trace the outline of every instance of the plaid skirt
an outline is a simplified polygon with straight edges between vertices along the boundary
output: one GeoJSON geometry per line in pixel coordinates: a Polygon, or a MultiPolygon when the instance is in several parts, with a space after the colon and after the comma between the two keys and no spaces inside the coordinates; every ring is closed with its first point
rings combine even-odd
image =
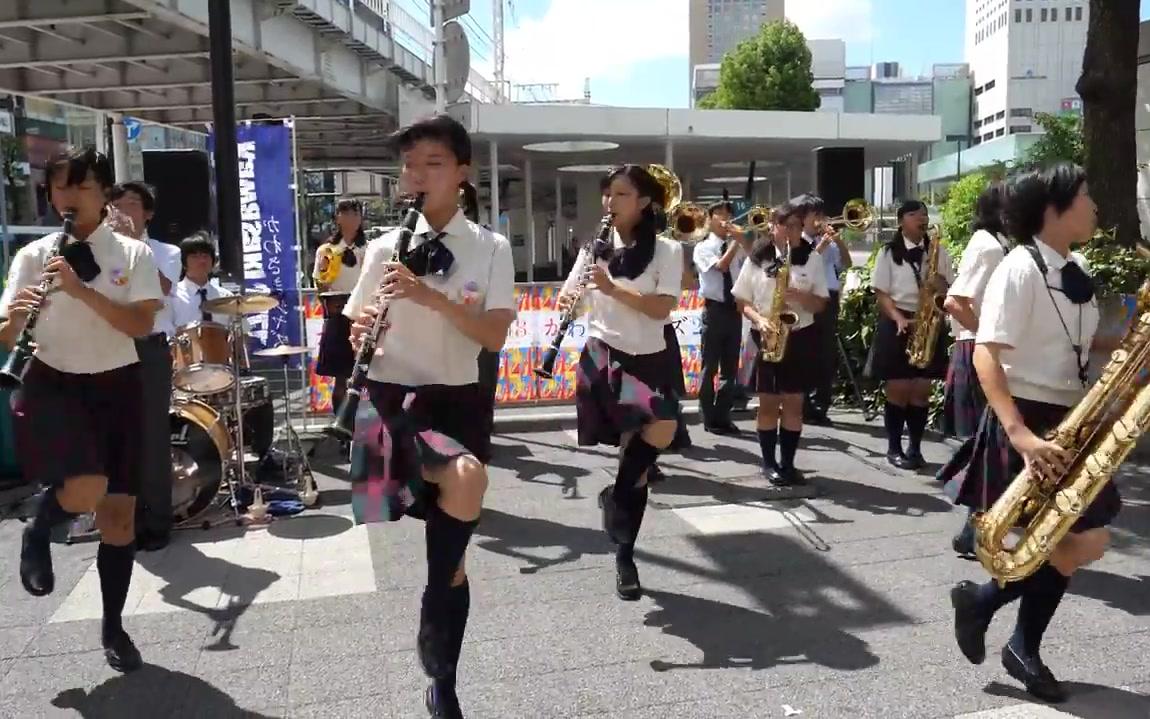
{"type": "Polygon", "coordinates": [[[144,426],[143,400],[144,390],[141,365],[137,363],[95,374],[76,374],[61,372],[36,359],[32,359],[22,386],[11,398],[16,448],[24,476],[45,486],[60,487],[67,478],[83,475],[102,475],[108,478],[108,494],[138,495],[143,467],[139,442],[144,426]]]}
{"type": "Polygon", "coordinates": [[[942,422],[942,430],[945,435],[964,439],[974,435],[986,405],[986,401],[973,364],[975,340],[969,339],[954,342],[946,377],[942,422]]]}
{"type": "Polygon", "coordinates": [[[677,381],[669,372],[669,364],[665,351],[642,355],[632,355],[611,347],[598,338],[588,338],[576,366],[576,396],[578,443],[582,446],[601,444],[619,446],[621,434],[636,431],[655,420],[678,420],[679,412],[677,397],[667,389],[677,381]]]}
{"type": "Polygon", "coordinates": [[[423,479],[423,469],[441,466],[457,457],[470,454],[485,465],[490,459],[490,430],[482,420],[487,410],[487,396],[478,383],[458,386],[432,385],[413,388],[387,383],[369,381],[367,387],[371,402],[361,402],[356,420],[350,475],[353,513],[357,523],[396,521],[407,515],[423,520],[427,508],[437,500],[438,488],[423,479]]]}
{"type": "Polygon", "coordinates": [[[762,361],[759,351],[762,336],[758,330],[751,330],[751,343],[755,349],[753,369],[750,380],[747,385],[749,390],[758,394],[803,394],[817,385],[820,379],[820,373],[825,366],[820,355],[822,328],[816,324],[797,330],[792,330],[788,338],[786,350],[781,362],[775,363],[762,361]]]}
{"type": "Polygon", "coordinates": [[[317,354],[316,375],[337,378],[348,378],[352,373],[355,361],[355,353],[350,342],[351,320],[342,315],[342,310],[349,296],[331,296],[323,298],[325,317],[317,354]]]}
{"type": "Polygon", "coordinates": [[[865,374],[868,378],[880,381],[891,380],[924,378],[929,379],[943,379],[946,374],[948,360],[946,353],[947,336],[944,331],[939,333],[935,351],[929,366],[922,369],[911,366],[906,351],[910,331],[899,336],[896,323],[886,316],[880,316],[868,357],[865,374]]]}
{"type": "MultiPolygon", "coordinates": [[[[1010,443],[1005,429],[989,405],[984,412],[975,435],[965,441],[952,458],[939,472],[938,478],[945,483],[945,493],[956,503],[978,511],[985,511],[1002,495],[1013,480],[1024,467],[1024,460],[1010,443]]],[[[1120,493],[1112,480],[1104,486],[1100,493],[1073,526],[1071,532],[1081,532],[1109,525],[1119,513],[1122,505],[1120,493]]],[[[1018,398],[1013,398],[1027,428],[1041,437],[1056,426],[1068,411],[1067,407],[1018,398]]]]}

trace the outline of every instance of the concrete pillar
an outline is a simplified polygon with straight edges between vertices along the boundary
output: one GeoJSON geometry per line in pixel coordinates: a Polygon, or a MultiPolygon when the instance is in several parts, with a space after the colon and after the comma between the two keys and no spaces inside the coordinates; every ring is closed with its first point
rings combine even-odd
{"type": "Polygon", "coordinates": [[[536,263],[536,226],[533,201],[533,176],[531,159],[526,159],[524,167],[525,201],[526,239],[528,254],[527,281],[534,282],[534,270],[536,263]]]}
{"type": "Polygon", "coordinates": [[[665,149],[664,166],[669,170],[674,171],[674,160],[673,141],[668,138],[665,144],[665,149]]]}
{"type": "Polygon", "coordinates": [[[121,115],[113,115],[111,128],[114,170],[116,183],[131,181],[129,164],[127,131],[121,115]]]}
{"type": "Polygon", "coordinates": [[[563,215],[562,176],[560,172],[556,171],[555,180],[555,212],[554,227],[552,235],[552,256],[555,266],[557,275],[562,275],[562,252],[565,245],[567,235],[563,215]]]}
{"type": "Polygon", "coordinates": [[[500,232],[500,221],[499,169],[498,142],[492,139],[489,144],[490,150],[490,202],[491,214],[490,223],[493,231],[500,232]]]}

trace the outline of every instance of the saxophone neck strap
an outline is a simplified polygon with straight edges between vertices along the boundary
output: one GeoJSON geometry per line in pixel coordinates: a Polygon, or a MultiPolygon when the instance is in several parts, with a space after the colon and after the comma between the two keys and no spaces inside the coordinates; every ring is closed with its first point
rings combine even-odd
{"type": "Polygon", "coordinates": [[[1074,339],[1053,294],[1053,289],[1048,280],[1048,267],[1041,255],[1039,248],[1033,242],[1021,244],[1030,255],[1041,275],[1041,279],[1067,338],[1075,355],[1078,372],[1078,378],[1083,388],[1087,388],[1089,381],[1088,373],[1089,367],[1089,357],[1086,355],[1081,336],[1082,326],[1082,309],[1083,305],[1079,304],[1078,341],[1074,339]]]}

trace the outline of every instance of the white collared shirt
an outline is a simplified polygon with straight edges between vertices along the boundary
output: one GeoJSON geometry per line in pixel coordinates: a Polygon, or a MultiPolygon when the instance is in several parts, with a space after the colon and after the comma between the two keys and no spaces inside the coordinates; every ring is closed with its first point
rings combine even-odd
{"type": "MultiPolygon", "coordinates": [[[[655,319],[625,305],[620,301],[596,291],[586,293],[588,336],[598,338],[611,347],[630,354],[645,355],[662,351],[667,346],[663,330],[666,318],[655,319]]],[[[633,279],[613,277],[614,283],[646,295],[654,294],[678,298],[681,293],[683,269],[682,247],[680,243],[660,237],[656,239],[655,252],[650,262],[641,274],[633,279]]],[[[590,259],[586,250],[581,250],[573,268],[562,288],[563,293],[573,292],[590,259]]],[[[615,248],[620,251],[625,245],[614,230],[612,236],[615,248]]],[[[601,260],[596,263],[607,270],[608,263],[601,260]]]]}
{"type": "MultiPolygon", "coordinates": [[[[108,371],[139,362],[134,339],[116,329],[82,301],[57,290],[51,291],[42,306],[33,335],[37,348],[33,356],[59,371],[76,374],[94,374],[108,371]]],[[[97,277],[86,285],[112,300],[123,304],[162,299],[163,295],[152,253],[147,244],[115,233],[105,225],[99,225],[87,239],[101,271],[97,277]]],[[[32,242],[20,249],[12,260],[8,280],[0,301],[0,316],[6,317],[8,308],[17,291],[26,287],[39,285],[46,260],[57,240],[58,233],[52,233],[32,242]]]]}
{"type": "MultiPolygon", "coordinates": [[[[975,316],[979,315],[984,292],[993,272],[1005,257],[1005,238],[997,237],[986,230],[980,229],[973,234],[962,254],[956,278],[949,290],[949,296],[970,299],[975,316]]],[[[957,321],[952,320],[952,329],[958,340],[974,340],[977,334],[960,326],[957,321]]]]}
{"type": "MultiPolygon", "coordinates": [[[[436,384],[457,386],[478,382],[476,358],[481,345],[465,335],[441,313],[406,299],[390,301],[387,317],[389,323],[369,368],[368,379],[413,387],[436,384]]],[[[500,309],[516,310],[514,291],[514,265],[510,244],[506,238],[469,221],[460,210],[442,230],[447,234],[440,239],[454,257],[452,267],[445,277],[428,275],[421,279],[424,283],[446,295],[449,300],[465,305],[474,313],[500,309]]],[[[374,303],[384,275],[384,265],[390,262],[401,230],[395,229],[368,244],[361,274],[344,309],[344,316],[356,320],[369,303],[374,303]]],[[[411,243],[412,250],[420,245],[431,228],[421,216],[411,243]]]]}
{"type": "MultiPolygon", "coordinates": [[[[776,277],[768,275],[766,271],[767,263],[761,268],[750,262],[744,269],[735,285],[733,293],[737,299],[750,304],[761,314],[768,315],[773,305],[776,277]]],[[[812,250],[805,265],[792,264],[788,282],[789,286],[795,289],[808,291],[820,297],[829,298],[822,255],[812,250]]],[[[792,329],[797,330],[812,325],[814,321],[814,314],[800,306],[793,306],[788,303],[786,307],[797,314],[797,320],[792,329]]]]}
{"type": "Polygon", "coordinates": [[[1089,273],[1088,263],[1080,253],[1071,253],[1068,261],[1036,237],[1035,243],[1047,267],[1046,282],[1028,249],[1021,246],[1012,250],[993,272],[984,294],[976,342],[980,344],[999,344],[1005,346],[999,356],[1012,396],[1069,407],[1075,404],[1086,393],[1078,376],[1078,360],[1072,346],[1077,343],[1082,349],[1082,360],[1086,362],[1100,318],[1096,299],[1082,305],[1074,305],[1061,291],[1061,269],[1072,260],[1089,273]]]}
{"type": "MultiPolygon", "coordinates": [[[[363,270],[364,260],[367,250],[366,245],[362,247],[348,246],[346,242],[341,242],[346,251],[352,251],[357,261],[355,267],[349,267],[343,264],[342,256],[331,260],[333,262],[340,263],[340,270],[335,279],[325,291],[330,292],[350,293],[354,289],[363,270]]],[[[313,273],[313,277],[318,274],[320,267],[320,256],[317,252],[313,273]]]]}
{"type": "MultiPolygon", "coordinates": [[[[177,329],[193,323],[203,321],[201,306],[202,300],[211,300],[216,298],[234,296],[232,292],[220,286],[218,280],[211,277],[205,285],[199,285],[186,276],[175,285],[171,296],[173,313],[173,321],[177,329]],[[205,290],[204,297],[200,293],[200,289],[205,290]]],[[[211,313],[211,321],[228,326],[231,322],[231,316],[219,313],[211,313]]]]}
{"type": "MultiPolygon", "coordinates": [[[[822,253],[814,252],[822,257],[825,276],[825,281],[828,291],[839,292],[840,288],[839,272],[842,264],[838,244],[831,242],[822,253]]],[[[804,232],[803,239],[816,248],[821,240],[821,236],[817,237],[811,236],[804,232]]]]}
{"type": "Polygon", "coordinates": [[[170,340],[174,336],[176,324],[174,323],[170,297],[180,279],[180,275],[182,271],[182,261],[179,247],[145,236],[144,240],[152,251],[154,260],[160,273],[172,283],[172,287],[164,298],[164,305],[157,314],[152,333],[164,332],[170,340]]]}
{"type": "MultiPolygon", "coordinates": [[[[730,238],[725,241],[713,233],[694,247],[692,260],[699,276],[699,294],[705,299],[719,302],[723,302],[723,273],[715,266],[723,255],[725,242],[737,242],[737,238],[730,238]]],[[[741,247],[737,250],[729,269],[733,285],[737,280],[746,257],[741,247]]]]}
{"type": "MultiPolygon", "coordinates": [[[[913,313],[917,310],[919,290],[914,271],[909,261],[904,261],[901,265],[894,262],[888,246],[884,246],[876,259],[871,279],[871,287],[890,296],[898,308],[904,312],[913,313]]],[[[938,257],[938,272],[949,284],[953,279],[953,266],[945,244],[940,241],[938,257]]],[[[929,273],[925,251],[920,268],[920,278],[925,278],[929,273]]],[[[905,246],[908,250],[919,247],[908,240],[904,240],[905,246]]]]}

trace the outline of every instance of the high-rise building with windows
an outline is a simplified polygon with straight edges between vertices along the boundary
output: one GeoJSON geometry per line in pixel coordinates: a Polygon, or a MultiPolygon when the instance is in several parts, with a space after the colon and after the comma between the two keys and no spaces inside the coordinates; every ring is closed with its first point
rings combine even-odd
{"type": "Polygon", "coordinates": [[[785,18],[785,0],[689,0],[689,63],[692,85],[694,87],[695,66],[720,63],[724,54],[735,47],[740,42],[756,34],[762,24],[785,18]]]}
{"type": "Polygon", "coordinates": [[[1089,0],[966,0],[965,56],[971,68],[974,96],[972,104],[972,144],[978,144],[1011,134],[1040,131],[1032,118],[1038,112],[1057,113],[1080,111],[1081,104],[1074,88],[1081,71],[1089,18],[1089,0]]]}

